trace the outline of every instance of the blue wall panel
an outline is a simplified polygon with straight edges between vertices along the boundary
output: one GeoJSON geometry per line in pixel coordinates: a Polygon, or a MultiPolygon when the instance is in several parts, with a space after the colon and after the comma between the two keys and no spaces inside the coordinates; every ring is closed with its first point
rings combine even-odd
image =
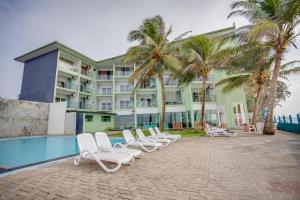
{"type": "Polygon", "coordinates": [[[40,56],[31,60],[25,62],[24,67],[23,77],[22,84],[21,93],[19,97],[20,100],[24,100],[44,102],[53,102],[56,73],[58,50],[53,51],[48,53],[40,56]]]}

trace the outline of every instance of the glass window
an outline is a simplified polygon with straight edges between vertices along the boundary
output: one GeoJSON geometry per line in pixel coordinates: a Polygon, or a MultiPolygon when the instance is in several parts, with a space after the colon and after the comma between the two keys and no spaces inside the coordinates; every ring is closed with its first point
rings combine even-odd
{"type": "Polygon", "coordinates": [[[111,120],[111,116],[101,116],[101,121],[104,122],[110,122],[111,120]]]}

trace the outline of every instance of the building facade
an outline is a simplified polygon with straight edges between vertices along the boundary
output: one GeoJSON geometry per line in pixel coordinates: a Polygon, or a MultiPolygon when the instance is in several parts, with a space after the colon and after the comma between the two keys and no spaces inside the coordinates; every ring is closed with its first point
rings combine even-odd
{"type": "MultiPolygon", "coordinates": [[[[128,79],[137,67],[135,64],[129,65],[122,63],[123,55],[100,61],[96,61],[58,42],[53,42],[14,59],[24,63],[24,70],[21,91],[19,99],[44,102],[55,102],[66,101],[68,112],[77,112],[77,126],[78,132],[90,132],[99,131],[107,129],[119,129],[141,127],[145,128],[158,125],[162,108],[161,102],[162,94],[158,79],[154,77],[138,85],[137,90],[133,92],[134,84],[128,83],[128,79]]],[[[238,88],[225,94],[220,86],[216,87],[215,84],[220,80],[226,77],[225,73],[214,71],[209,75],[208,86],[206,93],[206,98],[205,121],[214,125],[232,128],[240,128],[247,120],[247,110],[245,93],[243,88],[238,88]]],[[[199,77],[190,84],[186,86],[182,86],[178,85],[178,81],[174,80],[172,72],[166,71],[164,75],[164,82],[166,89],[166,118],[165,127],[177,129],[198,126],[200,120],[199,115],[201,107],[200,90],[202,86],[202,77],[199,77]]],[[[217,34],[228,29],[224,29],[206,34],[210,35],[217,34]]]]}

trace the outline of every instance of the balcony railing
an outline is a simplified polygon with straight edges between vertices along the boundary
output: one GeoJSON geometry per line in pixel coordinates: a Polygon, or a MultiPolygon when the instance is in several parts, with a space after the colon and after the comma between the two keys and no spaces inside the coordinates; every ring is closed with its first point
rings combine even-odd
{"type": "Polygon", "coordinates": [[[116,87],[115,91],[118,92],[132,92],[133,90],[133,86],[132,85],[128,85],[123,87],[117,86],[116,87]]]}
{"type": "MultiPolygon", "coordinates": [[[[193,81],[198,82],[202,82],[203,81],[203,77],[197,77],[193,79],[193,81]]],[[[213,81],[213,76],[211,75],[209,75],[207,80],[209,81],[213,81]]]]}
{"type": "Polygon", "coordinates": [[[130,76],[131,75],[133,71],[131,70],[129,71],[115,71],[115,75],[118,76],[130,76]]]}
{"type": "MultiPolygon", "coordinates": [[[[216,95],[206,95],[205,100],[205,102],[216,102],[216,95]]],[[[193,96],[193,102],[202,102],[202,97],[197,96],[193,96]]]]}
{"type": "Polygon", "coordinates": [[[87,87],[87,88],[82,87],[84,88],[82,88],[81,86],[80,91],[80,92],[89,93],[90,93],[92,92],[92,88],[87,87]]]}
{"type": "Polygon", "coordinates": [[[112,80],[113,76],[111,75],[97,75],[97,80],[112,80]]]}
{"type": "Polygon", "coordinates": [[[65,63],[66,62],[59,61],[59,65],[58,63],[59,68],[64,69],[71,70],[75,72],[78,72],[79,70],[79,68],[77,66],[65,63]]]}
{"type": "Polygon", "coordinates": [[[99,105],[98,110],[106,111],[108,111],[112,110],[112,106],[100,106],[99,105]]]}
{"type": "Polygon", "coordinates": [[[166,103],[166,105],[179,105],[183,104],[183,101],[179,100],[173,100],[175,101],[169,100],[167,100],[166,103]]]}
{"type": "Polygon", "coordinates": [[[91,78],[92,78],[92,73],[93,75],[92,71],[81,71],[80,73],[83,75],[87,76],[91,78]]]}
{"type": "Polygon", "coordinates": [[[179,82],[178,80],[168,79],[164,79],[164,84],[167,86],[177,86],[179,82]]]}
{"type": "Polygon", "coordinates": [[[67,103],[67,107],[71,109],[78,109],[78,103],[76,102],[69,102],[71,103],[67,103]]]}
{"type": "Polygon", "coordinates": [[[138,101],[137,103],[137,107],[157,107],[157,102],[155,101],[138,101]]]}
{"type": "Polygon", "coordinates": [[[78,86],[77,84],[69,84],[66,82],[57,82],[57,87],[69,89],[73,90],[77,90],[78,86]]]}
{"type": "Polygon", "coordinates": [[[125,103],[123,104],[119,102],[117,102],[116,105],[116,109],[133,109],[134,105],[133,107],[133,102],[127,103],[129,104],[125,103]]]}
{"type": "Polygon", "coordinates": [[[111,90],[107,90],[105,91],[99,90],[97,93],[97,95],[103,95],[103,96],[107,95],[109,95],[107,96],[112,95],[112,88],[111,90]]]}

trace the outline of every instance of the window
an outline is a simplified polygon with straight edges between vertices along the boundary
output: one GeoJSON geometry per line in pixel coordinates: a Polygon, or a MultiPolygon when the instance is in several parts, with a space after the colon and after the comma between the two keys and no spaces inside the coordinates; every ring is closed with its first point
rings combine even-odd
{"type": "Polygon", "coordinates": [[[93,115],[85,115],[85,121],[88,122],[92,122],[93,120],[93,115]]]}
{"type": "Polygon", "coordinates": [[[102,110],[111,110],[112,109],[111,106],[111,102],[103,102],[102,104],[101,102],[102,108],[102,110]]]}
{"type": "Polygon", "coordinates": [[[110,122],[111,120],[111,116],[101,116],[101,121],[104,122],[110,122]]]}

